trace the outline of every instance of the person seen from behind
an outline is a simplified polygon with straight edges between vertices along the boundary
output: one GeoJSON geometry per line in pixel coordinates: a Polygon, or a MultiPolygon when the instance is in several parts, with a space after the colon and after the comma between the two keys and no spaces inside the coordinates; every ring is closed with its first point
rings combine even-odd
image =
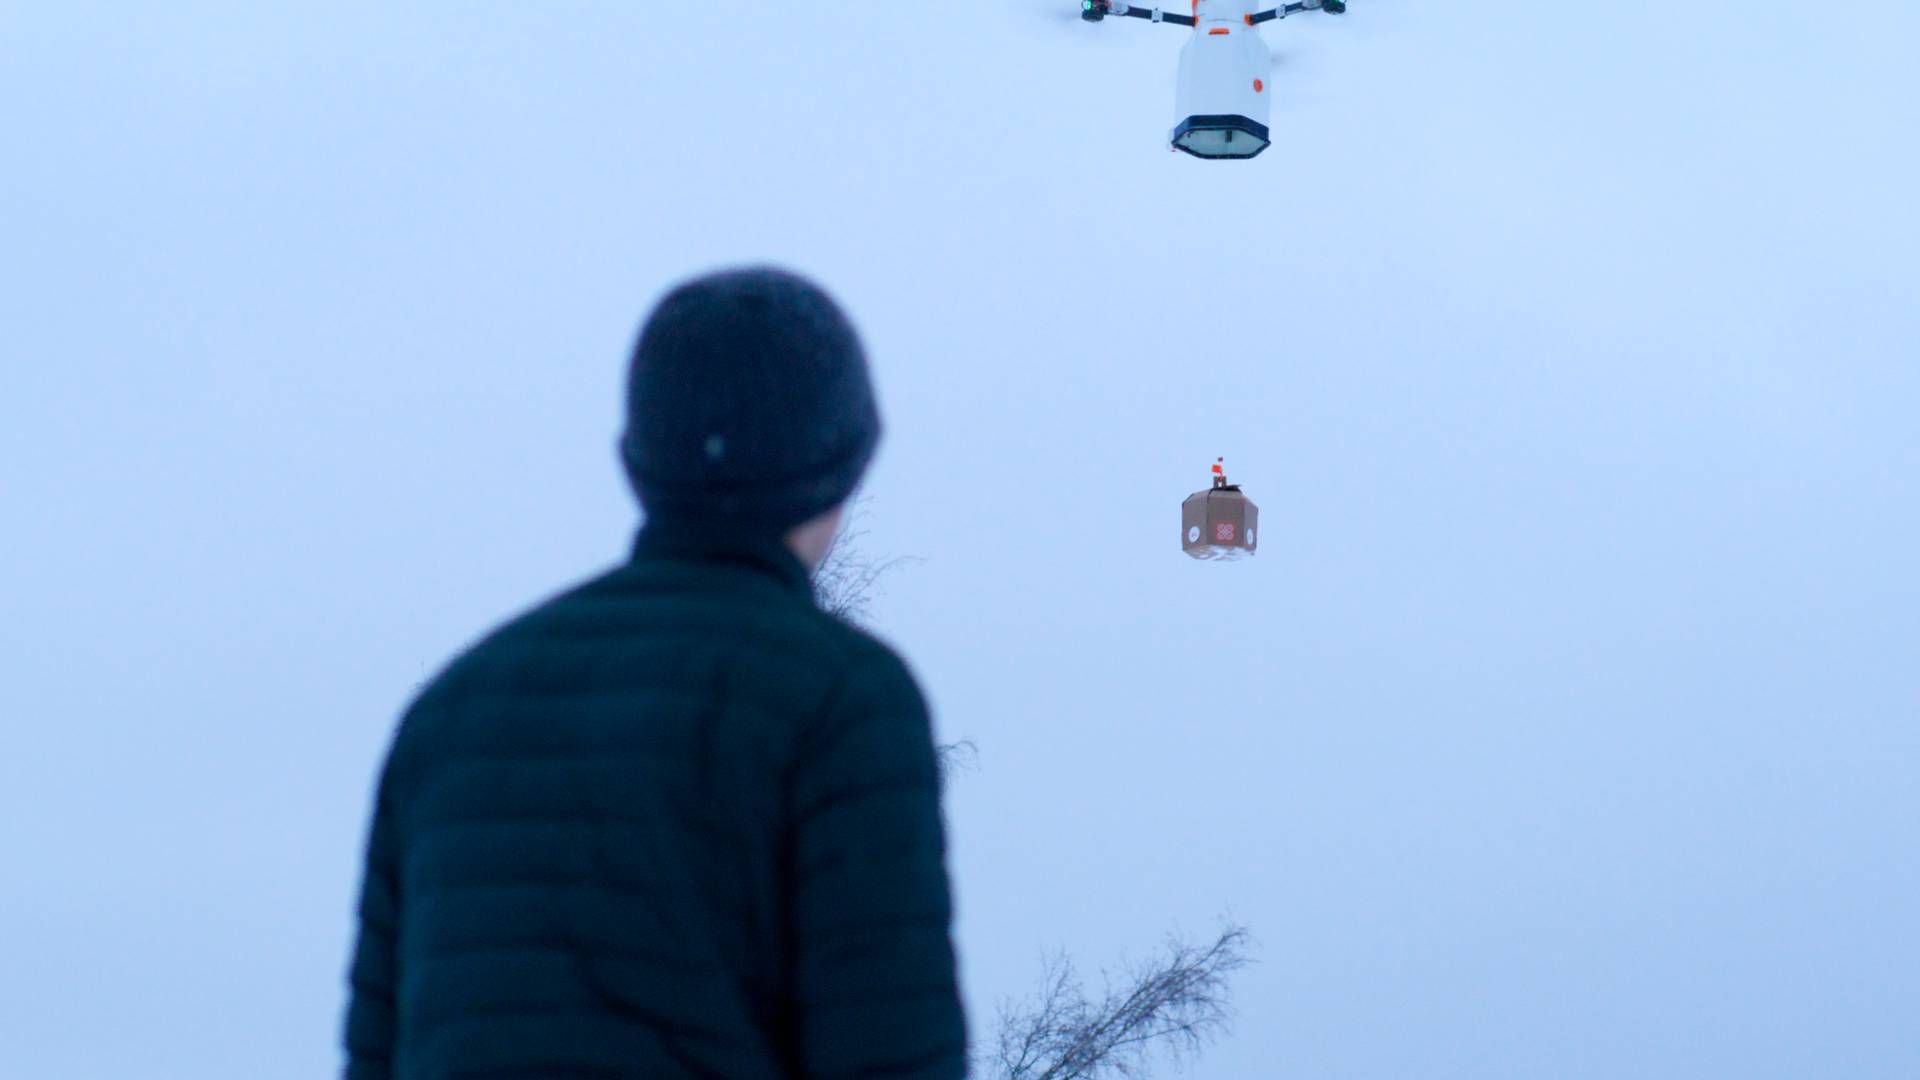
{"type": "Polygon", "coordinates": [[[379,776],[366,854],[344,1036],[347,1080],[638,1078],[959,1078],[966,1073],[966,1030],[956,982],[937,764],[926,703],[905,665],[885,644],[818,610],[809,581],[881,436],[864,350],[844,313],[819,287],[785,271],[749,268],[701,277],[670,291],[646,321],[631,359],[622,460],[645,515],[629,561],[512,619],[454,661],[425,688],[403,716],[379,776]]]}

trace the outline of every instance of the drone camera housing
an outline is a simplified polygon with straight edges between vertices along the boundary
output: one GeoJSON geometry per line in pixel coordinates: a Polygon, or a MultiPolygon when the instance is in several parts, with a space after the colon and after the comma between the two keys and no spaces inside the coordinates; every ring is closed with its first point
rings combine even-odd
{"type": "Polygon", "coordinates": [[[1187,117],[1178,124],[1172,133],[1172,143],[1175,148],[1197,157],[1212,159],[1244,159],[1256,156],[1270,144],[1268,127],[1243,115],[1200,115],[1187,117]]]}

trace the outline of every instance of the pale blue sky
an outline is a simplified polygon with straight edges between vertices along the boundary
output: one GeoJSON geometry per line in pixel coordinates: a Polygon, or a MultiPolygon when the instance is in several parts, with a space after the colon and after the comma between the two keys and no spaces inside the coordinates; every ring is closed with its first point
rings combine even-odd
{"type": "Polygon", "coordinates": [[[1201,1079],[1920,1076],[1920,424],[1918,16],[1911,5],[1353,3],[1352,14],[1274,26],[1275,147],[1253,163],[1202,163],[1165,151],[1179,32],[1132,22],[1081,26],[1069,0],[947,4],[641,3],[13,5],[0,14],[0,325],[6,326],[0,711],[0,927],[0,1075],[62,1078],[314,1076],[332,1071],[367,787],[397,710],[449,653],[505,615],[621,556],[635,519],[613,459],[623,355],[645,307],[674,279],[726,262],[774,260],[816,275],[844,298],[869,340],[891,430],[868,488],[875,547],[924,560],[894,576],[877,616],[926,682],[942,734],[981,748],[950,800],[964,976],[979,1038],[1054,947],[1097,969],[1231,914],[1256,931],[1262,962],[1237,978],[1238,1028],[1189,1070],[1201,1079]],[[1219,453],[1263,508],[1261,555],[1229,566],[1178,554],[1178,505],[1219,453]]]}

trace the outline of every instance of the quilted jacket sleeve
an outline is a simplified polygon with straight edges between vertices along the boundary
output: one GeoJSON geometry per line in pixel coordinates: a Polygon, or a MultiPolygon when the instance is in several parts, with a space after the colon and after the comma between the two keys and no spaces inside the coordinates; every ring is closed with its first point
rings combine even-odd
{"type": "Polygon", "coordinates": [[[398,859],[393,822],[384,787],[378,800],[369,838],[358,910],[358,934],[350,970],[350,998],[345,1027],[347,1057],[346,1080],[385,1080],[392,1075],[395,1032],[396,941],[398,929],[396,888],[398,859]]]}
{"type": "Polygon", "coordinates": [[[950,936],[951,906],[937,768],[926,706],[911,677],[895,656],[878,648],[848,673],[821,723],[802,748],[792,790],[791,999],[796,1010],[796,1074],[809,1078],[954,1078],[966,1073],[966,1036],[950,936]]]}

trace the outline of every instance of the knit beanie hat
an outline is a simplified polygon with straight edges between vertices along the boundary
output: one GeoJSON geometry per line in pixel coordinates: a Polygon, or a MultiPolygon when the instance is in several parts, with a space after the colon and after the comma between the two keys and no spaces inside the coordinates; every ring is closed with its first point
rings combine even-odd
{"type": "Polygon", "coordinates": [[[679,285],[660,302],[642,329],[631,359],[622,454],[630,479],[649,518],[781,533],[843,502],[855,489],[878,444],[881,428],[863,349],[847,317],[823,290],[797,275],[773,268],[748,268],[713,274],[679,285]]]}

